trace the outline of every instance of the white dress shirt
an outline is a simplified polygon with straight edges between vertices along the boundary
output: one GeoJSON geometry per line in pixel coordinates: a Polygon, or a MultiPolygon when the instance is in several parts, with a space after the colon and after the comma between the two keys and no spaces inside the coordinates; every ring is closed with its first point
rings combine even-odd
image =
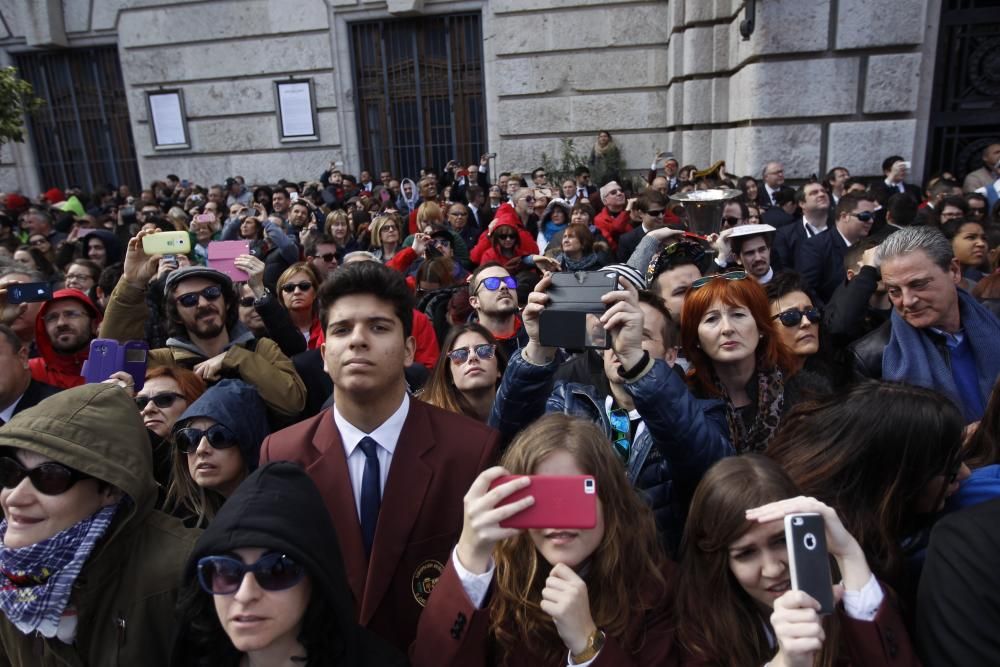
{"type": "Polygon", "coordinates": [[[385,486],[395,449],[408,413],[410,402],[408,395],[404,394],[403,400],[399,408],[384,422],[370,433],[365,433],[350,423],[339,412],[335,403],[333,410],[333,418],[341,436],[357,512],[360,520],[361,490],[366,460],[365,453],[357,446],[366,435],[378,443],[377,453],[380,469],[380,495],[384,495],[385,486]]]}
{"type": "Polygon", "coordinates": [[[4,410],[0,411],[0,419],[2,419],[4,424],[10,421],[13,416],[15,410],[22,399],[24,394],[22,393],[19,397],[8,406],[4,410]]]}

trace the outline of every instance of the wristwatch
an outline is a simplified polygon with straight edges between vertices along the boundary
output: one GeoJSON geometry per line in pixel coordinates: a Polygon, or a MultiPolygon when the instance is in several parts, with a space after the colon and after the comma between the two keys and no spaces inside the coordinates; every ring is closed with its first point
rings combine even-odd
{"type": "Polygon", "coordinates": [[[255,308],[265,305],[270,301],[272,297],[272,293],[269,289],[265,287],[260,297],[256,297],[253,304],[255,308]]]}
{"type": "Polygon", "coordinates": [[[588,637],[586,648],[581,652],[577,654],[571,654],[571,663],[575,665],[581,664],[593,659],[598,654],[605,644],[606,638],[604,631],[597,629],[588,637]]]}

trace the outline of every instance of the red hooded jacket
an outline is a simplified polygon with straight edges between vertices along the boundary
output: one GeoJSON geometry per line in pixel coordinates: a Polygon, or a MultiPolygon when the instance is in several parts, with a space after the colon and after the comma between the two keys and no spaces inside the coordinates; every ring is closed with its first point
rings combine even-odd
{"type": "Polygon", "coordinates": [[[503,226],[508,226],[517,230],[519,239],[515,252],[516,257],[538,254],[539,250],[537,243],[528,230],[524,227],[510,203],[504,203],[497,210],[493,220],[485,233],[481,234],[476,245],[470,252],[470,259],[474,264],[479,265],[491,262],[496,262],[505,266],[511,259],[500,256],[493,246],[493,235],[497,228],[503,226]]]}
{"type": "Polygon", "coordinates": [[[75,289],[64,289],[54,292],[52,300],[45,303],[39,311],[36,321],[36,343],[40,356],[30,359],[29,364],[33,379],[64,389],[70,388],[84,384],[84,379],[81,375],[83,362],[89,357],[89,345],[74,354],[63,354],[54,350],[44,323],[44,317],[53,304],[65,299],[73,299],[79,302],[90,314],[95,324],[99,324],[102,316],[99,310],[85,293],[75,289]]]}

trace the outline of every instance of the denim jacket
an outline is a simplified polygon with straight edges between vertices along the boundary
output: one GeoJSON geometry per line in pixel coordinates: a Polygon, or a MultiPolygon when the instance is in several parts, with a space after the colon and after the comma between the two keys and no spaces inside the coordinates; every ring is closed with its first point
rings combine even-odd
{"type": "MultiPolygon", "coordinates": [[[[676,552],[691,498],[698,483],[709,467],[721,458],[734,454],[722,401],[699,399],[693,396],[682,379],[664,361],[656,360],[647,372],[625,385],[646,427],[631,446],[627,469],[629,481],[641,491],[653,510],[662,539],[670,550],[676,552]]],[[[547,412],[560,412],[592,420],[612,439],[613,433],[606,410],[593,387],[553,379],[561,358],[542,367],[525,361],[519,349],[510,359],[488,422],[509,441],[520,431],[547,412]]]]}

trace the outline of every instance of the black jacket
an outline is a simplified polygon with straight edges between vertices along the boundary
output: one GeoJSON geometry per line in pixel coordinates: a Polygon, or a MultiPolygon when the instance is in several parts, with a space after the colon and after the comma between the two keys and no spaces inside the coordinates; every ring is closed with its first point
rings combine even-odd
{"type": "Polygon", "coordinates": [[[59,392],[59,388],[32,379],[21,397],[11,416],[35,406],[43,400],[59,392]]]}
{"type": "Polygon", "coordinates": [[[854,278],[838,287],[824,309],[821,335],[829,340],[830,347],[835,350],[841,350],[880,326],[886,321],[891,310],[880,311],[870,308],[869,303],[871,296],[876,292],[879,274],[877,269],[865,266],[861,268],[854,278]]]}
{"type": "Polygon", "coordinates": [[[775,234],[774,241],[771,251],[771,264],[774,271],[789,270],[795,270],[798,257],[798,248],[808,237],[801,216],[792,223],[779,228],[775,234]]]}
{"type": "MultiPolygon", "coordinates": [[[[891,338],[891,318],[884,324],[851,345],[849,349],[853,356],[854,373],[857,379],[868,378],[878,380],[882,380],[882,362],[884,350],[891,338]]],[[[935,333],[927,329],[922,329],[920,334],[928,336],[950,369],[950,353],[947,347],[944,336],[935,333]]]]}
{"type": "MultiPolygon", "coordinates": [[[[241,547],[256,547],[284,553],[304,567],[312,583],[311,606],[321,597],[325,603],[326,633],[312,639],[320,641],[312,657],[321,659],[315,664],[343,667],[405,666],[405,659],[392,647],[357,624],[342,557],[333,526],[320,492],[305,471],[296,464],[288,462],[272,462],[258,469],[239,486],[195,545],[185,572],[185,580],[190,594],[181,605],[182,625],[175,646],[172,664],[179,666],[201,665],[208,655],[219,656],[218,667],[225,667],[236,654],[225,636],[213,636],[207,631],[194,629],[191,603],[200,595],[210,599],[209,595],[197,588],[196,576],[198,559],[210,555],[226,555],[241,547]]],[[[209,603],[207,613],[214,614],[214,607],[209,603]]]]}
{"type": "Polygon", "coordinates": [[[825,232],[805,239],[799,244],[794,266],[823,304],[828,303],[836,290],[846,280],[846,271],[844,267],[844,260],[848,247],[843,238],[836,228],[830,228],[825,232]]]}

